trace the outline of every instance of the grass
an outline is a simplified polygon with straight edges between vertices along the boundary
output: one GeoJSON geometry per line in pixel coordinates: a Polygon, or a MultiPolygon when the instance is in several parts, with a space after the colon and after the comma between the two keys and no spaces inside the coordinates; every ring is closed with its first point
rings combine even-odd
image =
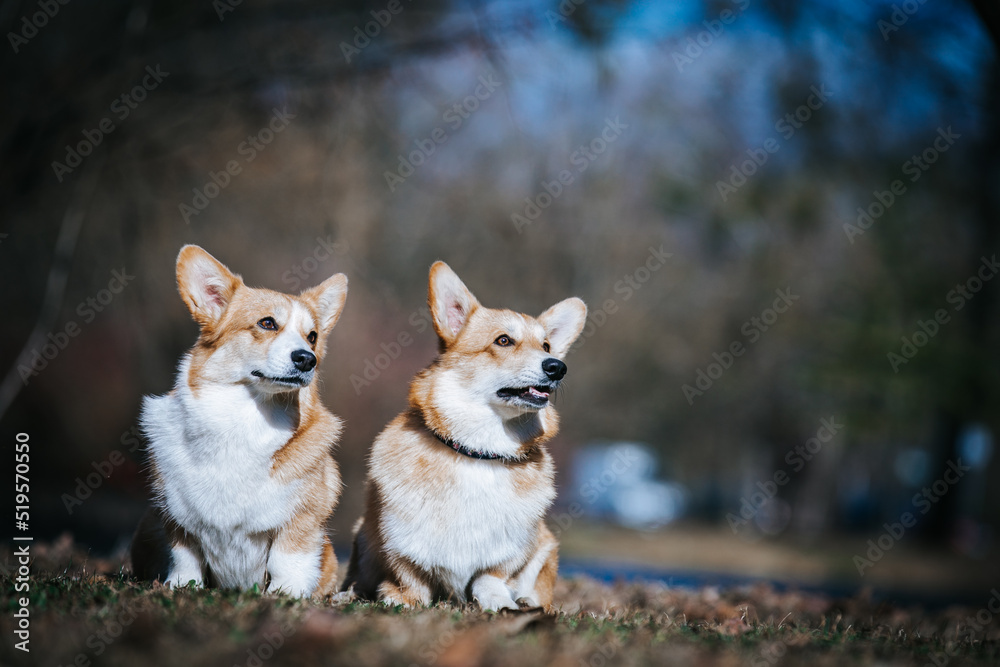
{"type": "MultiPolygon", "coordinates": [[[[954,608],[934,611],[879,605],[863,597],[838,600],[758,586],[723,591],[671,589],[655,583],[603,584],[582,577],[560,581],[557,592],[558,614],[491,614],[447,604],[413,610],[347,599],[303,600],[251,591],[179,589],[136,583],[122,565],[103,560],[85,562],[78,552],[58,555],[38,544],[41,555],[33,562],[28,594],[31,623],[31,653],[14,650],[15,612],[24,593],[15,593],[15,574],[0,576],[0,633],[0,665],[162,665],[184,667],[244,665],[421,665],[447,667],[483,665],[592,667],[657,664],[698,665],[846,665],[997,664],[1000,660],[1000,618],[976,630],[964,620],[980,610],[954,608]]],[[[2,557],[8,568],[13,562],[9,549],[2,557]]]]}

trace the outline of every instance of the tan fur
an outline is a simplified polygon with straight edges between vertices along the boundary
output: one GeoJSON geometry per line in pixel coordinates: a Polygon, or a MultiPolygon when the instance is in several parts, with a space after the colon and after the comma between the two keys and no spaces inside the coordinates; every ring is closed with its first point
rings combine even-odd
{"type": "MultiPolygon", "coordinates": [[[[440,355],[411,381],[408,409],[391,422],[375,440],[370,454],[365,513],[356,525],[353,549],[343,590],[351,588],[362,597],[411,606],[429,604],[438,598],[472,602],[475,582],[486,575],[499,578],[512,590],[534,590],[538,595],[516,601],[521,606],[538,604],[551,611],[558,566],[557,542],[543,518],[555,494],[553,462],[544,444],[558,431],[558,418],[551,404],[536,412],[526,411],[519,427],[515,461],[486,461],[473,459],[453,450],[434,435],[451,438],[463,430],[462,415],[443,389],[444,377],[470,379],[531,365],[544,356],[546,325],[525,314],[482,307],[445,264],[438,262],[431,269],[428,301],[439,338],[440,355]],[[426,532],[447,534],[454,527],[453,515],[424,516],[420,513],[429,500],[445,498],[465,480],[483,471],[501,475],[499,506],[516,503],[529,507],[523,533],[530,537],[521,549],[504,558],[485,558],[483,567],[473,574],[464,590],[456,590],[456,584],[433,566],[419,566],[388,541],[391,522],[427,521],[426,532]],[[494,341],[514,329],[521,333],[514,346],[501,347],[494,341]],[[454,296],[446,303],[442,302],[442,293],[454,296]]],[[[577,336],[587,309],[575,298],[569,306],[581,311],[576,331],[562,332],[566,350],[577,336]]]]}
{"type": "MultiPolygon", "coordinates": [[[[341,273],[297,296],[247,287],[242,280],[198,246],[184,246],[177,259],[177,277],[180,294],[200,327],[199,337],[190,354],[190,369],[185,381],[195,399],[210,385],[253,384],[254,377],[231,381],[210,364],[224,352],[227,358],[264,357],[276,335],[258,326],[260,319],[278,312],[290,312],[296,303],[306,308],[312,320],[298,327],[304,341],[315,331],[316,339],[310,346],[319,366],[325,353],[327,336],[339,317],[347,289],[347,279],[341,273]],[[339,294],[339,302],[326,303],[331,291],[339,294]],[[205,288],[207,274],[210,286],[205,288]]],[[[272,547],[291,554],[320,554],[320,580],[312,594],[325,595],[336,590],[337,561],[326,533],[326,523],[336,507],[342,483],[332,452],[341,432],[341,421],[326,409],[319,396],[317,371],[310,382],[301,388],[276,392],[267,404],[291,420],[293,434],[271,457],[269,477],[284,484],[298,483],[294,514],[284,525],[274,527],[270,535],[272,547]]],[[[175,547],[185,546],[200,554],[198,535],[181,528],[164,504],[165,473],[154,457],[151,463],[152,488],[159,503],[144,516],[134,539],[132,555],[134,572],[143,579],[164,579],[170,566],[170,553],[175,547]]],[[[210,572],[206,568],[206,583],[211,583],[210,572]]],[[[176,398],[178,388],[168,395],[176,398]]]]}

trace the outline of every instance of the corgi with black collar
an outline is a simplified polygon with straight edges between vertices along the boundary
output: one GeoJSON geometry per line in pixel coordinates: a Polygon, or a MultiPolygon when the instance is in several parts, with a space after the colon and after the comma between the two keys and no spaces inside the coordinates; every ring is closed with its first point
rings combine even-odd
{"type": "Polygon", "coordinates": [[[441,261],[430,269],[428,300],[441,354],[411,382],[408,408],[376,438],[369,458],[366,512],[356,526],[353,550],[344,587],[363,597],[406,606],[425,605],[439,599],[478,603],[485,610],[543,607],[551,611],[558,566],[558,543],[543,520],[555,496],[553,461],[545,445],[558,429],[558,419],[550,398],[568,371],[562,359],[584,327],[587,310],[580,298],[567,298],[535,318],[513,311],[484,308],[452,270],[441,261]]]}
{"type": "Polygon", "coordinates": [[[331,452],[341,432],[341,422],[321,403],[316,370],[326,350],[326,339],[343,311],[348,279],[341,273],[296,296],[246,286],[242,279],[200,247],[189,245],[182,248],[175,264],[180,295],[200,327],[198,342],[181,361],[174,389],[168,395],[144,398],[141,423],[148,443],[155,504],[139,525],[132,547],[133,570],[142,579],[241,588],[259,587],[300,596],[325,595],[336,588],[337,562],[324,526],[337,504],[342,482],[331,452]]]}

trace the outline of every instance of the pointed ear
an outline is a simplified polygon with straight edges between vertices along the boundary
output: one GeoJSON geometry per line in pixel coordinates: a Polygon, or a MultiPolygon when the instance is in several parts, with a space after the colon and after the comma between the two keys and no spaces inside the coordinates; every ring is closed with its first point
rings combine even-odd
{"type": "Polygon", "coordinates": [[[550,352],[553,356],[562,357],[566,354],[581,332],[585,324],[587,312],[587,307],[581,299],[572,297],[558,303],[551,307],[538,317],[539,322],[543,325],[550,345],[550,352]]]}
{"type": "Polygon", "coordinates": [[[457,338],[472,313],[479,305],[478,301],[450,267],[442,261],[437,261],[430,268],[428,302],[436,332],[446,346],[451,345],[457,338]]]}
{"type": "Polygon", "coordinates": [[[327,335],[337,323],[345,305],[348,291],[348,279],[345,274],[339,273],[332,276],[320,284],[301,293],[299,297],[313,305],[320,320],[319,324],[322,329],[323,335],[327,335]]]}
{"type": "Polygon", "coordinates": [[[186,244],[181,250],[177,258],[176,273],[179,292],[193,317],[203,328],[218,323],[238,287],[243,284],[240,276],[231,272],[228,268],[199,246],[186,244]]]}

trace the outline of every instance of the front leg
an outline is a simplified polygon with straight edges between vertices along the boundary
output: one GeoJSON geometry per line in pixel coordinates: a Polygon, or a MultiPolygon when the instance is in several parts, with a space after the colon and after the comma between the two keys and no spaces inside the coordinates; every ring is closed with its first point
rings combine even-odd
{"type": "Polygon", "coordinates": [[[131,548],[132,572],[141,580],[168,583],[175,587],[187,585],[192,580],[199,586],[203,585],[205,573],[205,560],[198,540],[186,532],[159,507],[154,506],[149,508],[142,518],[134,536],[131,548]]]}
{"type": "Polygon", "coordinates": [[[377,586],[377,599],[390,605],[402,605],[408,608],[431,605],[432,599],[432,591],[426,576],[413,564],[398,555],[394,557],[388,556],[386,566],[391,576],[377,586]]]}
{"type": "Polygon", "coordinates": [[[535,551],[524,566],[508,583],[514,591],[515,598],[522,607],[543,607],[547,610],[551,610],[554,589],[558,568],[558,542],[545,523],[541,522],[539,528],[535,551]]]}
{"type": "Polygon", "coordinates": [[[505,577],[498,573],[486,572],[477,577],[471,585],[472,598],[486,611],[498,611],[502,609],[519,609],[518,604],[514,601],[511,590],[505,582],[505,577]]]}
{"type": "Polygon", "coordinates": [[[278,532],[272,544],[268,558],[267,570],[270,576],[269,591],[281,592],[300,597],[315,595],[322,596],[332,591],[336,582],[337,561],[328,538],[323,532],[322,525],[304,516],[278,532]]]}
{"type": "Polygon", "coordinates": [[[187,585],[193,581],[197,587],[202,587],[204,583],[204,560],[200,550],[197,546],[189,541],[175,541],[170,547],[170,567],[165,581],[175,588],[187,585]]]}

